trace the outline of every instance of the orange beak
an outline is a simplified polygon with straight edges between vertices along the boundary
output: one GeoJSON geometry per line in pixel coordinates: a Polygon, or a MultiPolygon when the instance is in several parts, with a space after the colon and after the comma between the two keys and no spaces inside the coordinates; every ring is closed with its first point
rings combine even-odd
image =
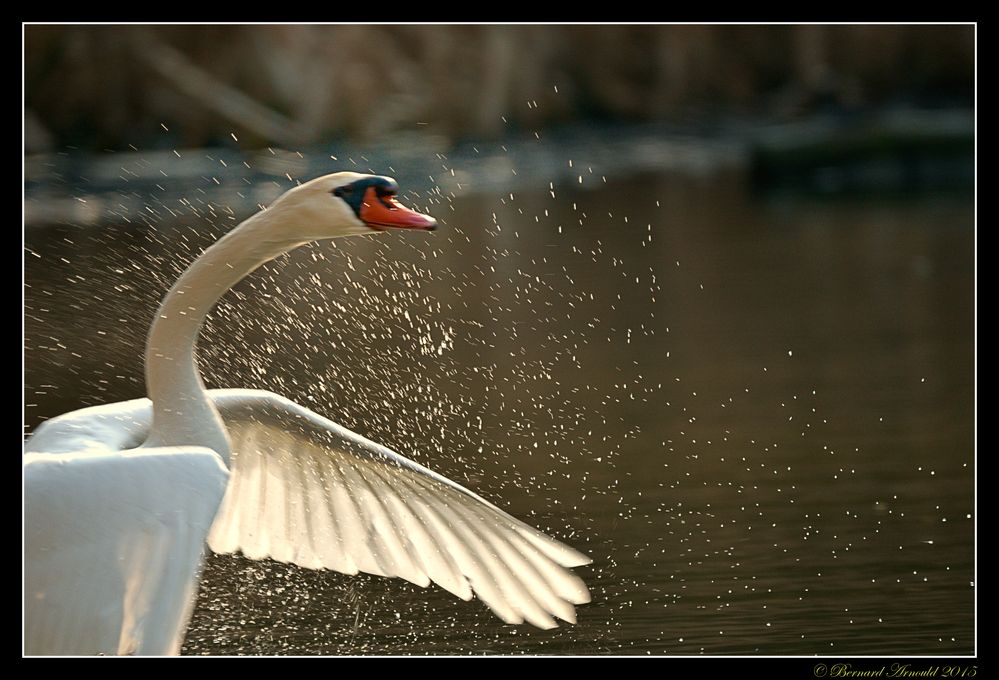
{"type": "Polygon", "coordinates": [[[417,212],[404,206],[397,201],[395,196],[387,194],[380,197],[374,187],[367,187],[359,213],[360,219],[368,226],[376,230],[382,230],[390,228],[434,230],[437,224],[434,218],[417,212]]]}

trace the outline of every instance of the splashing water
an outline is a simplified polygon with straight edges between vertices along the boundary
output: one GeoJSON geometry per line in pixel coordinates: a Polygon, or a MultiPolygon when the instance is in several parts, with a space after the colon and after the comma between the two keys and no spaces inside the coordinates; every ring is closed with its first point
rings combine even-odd
{"type": "MultiPolygon", "coordinates": [[[[198,355],[208,387],[243,386],[274,390],[458,481],[595,558],[583,571],[595,601],[579,610],[579,624],[549,631],[503,625],[481,606],[395,580],[320,572],[226,556],[209,558],[185,654],[681,653],[968,653],[973,643],[973,456],[969,228],[944,232],[940,225],[971,225],[972,212],[958,200],[869,205],[762,204],[724,174],[711,181],[667,174],[624,175],[580,151],[538,145],[540,157],[479,143],[474,153],[438,154],[428,180],[402,182],[407,200],[443,222],[433,236],[391,235],[314,244],[268,265],[238,285],[209,317],[198,355]]],[[[26,231],[25,352],[27,425],[72,408],[143,395],[142,354],[146,329],[159,298],[188,262],[257,204],[265,204],[310,168],[308,157],[276,152],[246,161],[211,153],[212,172],[182,190],[158,173],[154,161],[119,164],[119,189],[92,195],[61,188],[90,213],[26,231]]],[[[339,154],[355,169],[394,173],[354,154],[339,154]]]]}

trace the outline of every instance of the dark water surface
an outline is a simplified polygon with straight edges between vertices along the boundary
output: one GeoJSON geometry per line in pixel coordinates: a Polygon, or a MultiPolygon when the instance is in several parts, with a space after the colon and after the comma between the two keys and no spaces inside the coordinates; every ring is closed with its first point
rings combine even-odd
{"type": "MultiPolygon", "coordinates": [[[[208,386],[270,388],[439,471],[594,557],[593,564],[578,570],[593,591],[593,603],[579,608],[579,624],[550,631],[501,624],[482,604],[394,580],[320,572],[226,556],[210,556],[184,654],[969,654],[974,652],[974,215],[970,200],[954,196],[834,200],[753,197],[737,175],[706,179],[655,174],[609,182],[591,190],[542,184],[535,191],[418,199],[446,224],[434,234],[389,234],[314,244],[265,267],[237,286],[210,318],[201,345],[208,386]]],[[[130,216],[108,227],[48,226],[26,231],[26,427],[67,409],[142,395],[141,344],[155,305],[186,261],[238,221],[227,210],[192,199],[191,216],[171,224],[130,216]]]]}

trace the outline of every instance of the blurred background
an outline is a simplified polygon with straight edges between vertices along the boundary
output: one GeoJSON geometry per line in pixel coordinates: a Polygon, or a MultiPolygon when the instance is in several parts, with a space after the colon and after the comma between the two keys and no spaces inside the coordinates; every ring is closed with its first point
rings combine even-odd
{"type": "Polygon", "coordinates": [[[581,573],[595,594],[575,625],[548,632],[501,625],[482,605],[385,579],[336,575],[230,557],[210,558],[185,654],[971,654],[975,652],[975,38],[974,25],[640,25],[636,26],[350,25],[25,25],[24,30],[24,359],[25,435],[46,418],[82,406],[143,396],[142,343],[155,307],[174,279],[202,249],[295,183],[339,169],[394,175],[406,202],[436,216],[443,227],[432,235],[387,235],[311,245],[276,261],[239,284],[208,319],[198,356],[209,387],[255,387],[277,391],[460,482],[595,557],[581,573]]]}
{"type": "Polygon", "coordinates": [[[495,138],[506,133],[574,122],[666,122],[706,131],[739,118],[785,122],[825,113],[852,114],[887,107],[970,109],[974,100],[974,28],[970,26],[792,26],[473,26],[215,26],[27,26],[25,48],[26,108],[29,150],[50,150],[72,144],[87,149],[197,147],[224,144],[235,131],[247,146],[319,144],[343,137],[366,141],[404,130],[444,136],[448,140],[495,138]],[[177,128],[165,135],[161,124],[174,122],[177,128]]]}

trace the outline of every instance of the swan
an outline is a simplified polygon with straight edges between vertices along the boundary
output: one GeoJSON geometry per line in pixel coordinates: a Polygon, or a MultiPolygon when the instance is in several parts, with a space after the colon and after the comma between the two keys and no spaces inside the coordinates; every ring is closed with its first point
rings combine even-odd
{"type": "Polygon", "coordinates": [[[591,562],[587,556],[520,521],[464,487],[281,396],[257,389],[205,389],[195,362],[195,345],[205,317],[224,293],[261,264],[310,241],[391,229],[434,230],[436,220],[399,204],[395,179],[343,171],[311,180],[292,189],[220,239],[191,264],[164,297],[146,339],[147,398],[86,408],[46,420],[27,441],[23,458],[24,510],[24,652],[29,655],[178,655],[193,605],[205,544],[216,553],[241,553],[251,559],[269,558],[307,568],[400,577],[425,588],[431,581],[466,601],[477,595],[502,621],[553,629],[556,618],[575,624],[575,607],[591,599],[584,582],[569,569],[591,562]]]}

